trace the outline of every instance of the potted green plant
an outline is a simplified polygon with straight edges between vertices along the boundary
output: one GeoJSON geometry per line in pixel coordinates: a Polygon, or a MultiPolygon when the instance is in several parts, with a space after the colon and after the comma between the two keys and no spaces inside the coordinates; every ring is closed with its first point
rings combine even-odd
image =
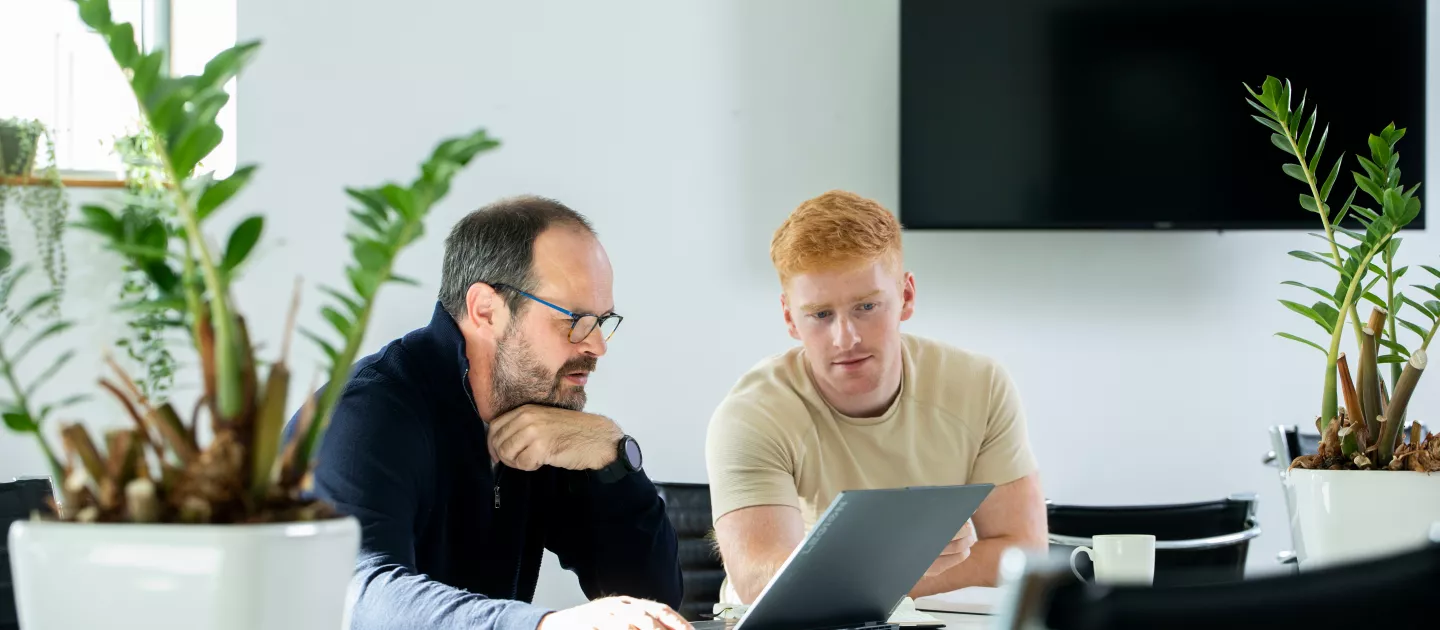
{"type": "Polygon", "coordinates": [[[28,176],[32,171],[39,139],[45,134],[45,127],[39,120],[12,118],[0,119],[0,177],[28,176]]]}
{"type": "MultiPolygon", "coordinates": [[[[53,291],[63,291],[66,274],[66,262],[63,238],[70,210],[70,203],[57,166],[53,134],[39,121],[12,119],[0,121],[0,247],[10,248],[7,214],[11,205],[17,206],[25,216],[33,230],[33,243],[42,268],[53,291]],[[37,161],[43,155],[44,159],[37,171],[37,161]]],[[[60,300],[56,299],[47,309],[47,315],[58,317],[60,300]]]]}
{"type": "MultiPolygon", "coordinates": [[[[215,56],[198,76],[168,77],[161,73],[163,51],[140,52],[130,24],[113,22],[106,0],[76,0],[82,20],[103,37],[131,87],[155,139],[177,225],[108,206],[85,205],[81,226],[98,234],[153,284],[154,290],[123,306],[160,312],[192,349],[203,391],[187,415],[174,403],[150,399],[115,362],[101,387],[118,402],[126,424],[95,439],[82,423],[62,423],[60,449],[49,444],[47,427],[76,396],[53,402],[36,400],[37,383],[20,383],[20,363],[38,356],[54,356],[51,346],[69,327],[65,320],[37,326],[29,319],[57,298],[53,290],[22,301],[9,299],[27,265],[5,265],[0,294],[14,308],[10,327],[0,332],[0,378],[10,392],[2,413],[6,426],[35,440],[49,463],[61,497],[54,514],[16,523],[8,532],[21,625],[28,630],[91,627],[205,629],[341,627],[359,539],[358,523],[306,493],[313,457],[357,353],[383,284],[409,281],[391,272],[399,252],[420,238],[428,211],[447,194],[451,179],[477,155],[499,145],[483,129],[439,142],[413,181],[345,190],[357,204],[347,236],[353,257],[345,269],[348,287],[321,289],[329,298],[320,311],[334,332],[309,334],[328,356],[325,395],[305,399],[293,440],[282,442],[282,426],[289,414],[287,353],[300,293],[297,285],[280,356],[262,367],[231,289],[240,268],[261,237],[265,220],[259,215],[241,219],[216,251],[206,229],[257,171],[255,165],[242,166],[223,180],[195,172],[195,167],[222,139],[215,115],[229,98],[223,85],[239,74],[259,49],[258,42],[242,43],[215,56]]],[[[71,354],[55,359],[36,380],[43,383],[71,354]]]]}
{"type": "Polygon", "coordinates": [[[1292,525],[1302,570],[1386,553],[1424,542],[1433,523],[1440,522],[1440,474],[1440,440],[1408,413],[1408,406],[1428,362],[1428,347],[1440,326],[1440,283],[1440,268],[1397,266],[1402,238],[1397,235],[1420,214],[1419,185],[1402,186],[1397,145],[1406,131],[1391,124],[1368,139],[1369,156],[1356,156],[1362,170],[1351,172],[1355,187],[1338,208],[1327,203],[1343,169],[1343,153],[1326,169],[1321,168],[1329,127],[1320,127],[1316,106],[1307,113],[1304,93],[1295,107],[1290,82],[1267,76],[1258,93],[1247,85],[1250,104],[1261,113],[1253,118],[1272,131],[1271,142],[1295,161],[1283,164],[1283,172],[1305,184],[1300,207],[1319,216],[1319,250],[1291,250],[1290,256],[1329,268],[1338,278],[1333,289],[1289,281],[1283,283],[1323,298],[1309,305],[1285,299],[1280,303],[1324,330],[1319,342],[1286,332],[1276,334],[1317,349],[1324,357],[1322,400],[1316,426],[1322,437],[1318,453],[1299,457],[1290,464],[1285,482],[1294,497],[1292,525]],[[1347,329],[1354,334],[1354,360],[1340,350],[1347,329]],[[1424,294],[1418,302],[1400,290],[1407,283],[1424,294]],[[1350,230],[1341,225],[1350,216],[1364,229],[1350,230]],[[1361,304],[1369,307],[1368,317],[1361,318],[1361,304]],[[1433,277],[1416,283],[1421,271],[1433,277]],[[1355,202],[1361,191],[1369,201],[1355,202]]]}

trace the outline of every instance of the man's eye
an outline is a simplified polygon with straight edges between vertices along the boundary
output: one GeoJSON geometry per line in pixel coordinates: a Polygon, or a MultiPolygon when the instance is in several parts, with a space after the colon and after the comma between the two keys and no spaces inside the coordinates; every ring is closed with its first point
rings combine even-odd
{"type": "Polygon", "coordinates": [[[828,318],[831,314],[831,312],[827,310],[828,311],[821,311],[810,314],[812,318],[819,319],[824,319],[828,318]]]}
{"type": "Polygon", "coordinates": [[[878,305],[875,303],[864,303],[856,307],[860,310],[865,311],[870,311],[875,309],[878,305]]]}

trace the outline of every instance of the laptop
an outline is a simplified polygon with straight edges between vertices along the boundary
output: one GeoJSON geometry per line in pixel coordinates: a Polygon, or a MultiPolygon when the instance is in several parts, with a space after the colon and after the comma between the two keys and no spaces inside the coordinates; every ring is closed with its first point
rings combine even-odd
{"type": "Polygon", "coordinates": [[[993,489],[993,484],[844,491],[838,495],[741,619],[694,622],[695,630],[837,630],[886,628],[891,614],[993,489]]]}

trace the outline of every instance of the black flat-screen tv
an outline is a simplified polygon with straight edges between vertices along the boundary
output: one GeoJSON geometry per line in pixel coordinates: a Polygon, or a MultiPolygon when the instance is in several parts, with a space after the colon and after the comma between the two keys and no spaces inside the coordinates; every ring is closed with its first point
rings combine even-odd
{"type": "MultiPolygon", "coordinates": [[[[1301,208],[1297,198],[1309,188],[1281,170],[1293,158],[1271,145],[1270,131],[1254,120],[1243,84],[1258,88],[1268,74],[1291,81],[1296,105],[1305,92],[1307,111],[1318,103],[1320,124],[1329,124],[1322,176],[1343,150],[1346,164],[1329,200],[1337,209],[1355,185],[1350,171],[1363,171],[1355,154],[1368,155],[1367,138],[1392,122],[1408,131],[1397,147],[1403,185],[1419,183],[1425,171],[1426,6],[1422,0],[900,0],[900,218],[908,229],[1314,229],[1319,217],[1301,208]]],[[[1424,228],[1424,211],[1409,227],[1424,228]]],[[[1361,191],[1358,199],[1377,206],[1361,191]]]]}

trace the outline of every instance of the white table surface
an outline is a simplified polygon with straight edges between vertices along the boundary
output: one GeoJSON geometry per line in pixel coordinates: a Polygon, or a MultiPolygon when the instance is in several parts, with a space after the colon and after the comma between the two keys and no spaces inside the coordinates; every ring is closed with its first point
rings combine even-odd
{"type": "Polygon", "coordinates": [[[945,630],[982,630],[991,628],[994,617],[987,615],[935,612],[929,612],[929,614],[945,622],[946,626],[945,630]]]}

